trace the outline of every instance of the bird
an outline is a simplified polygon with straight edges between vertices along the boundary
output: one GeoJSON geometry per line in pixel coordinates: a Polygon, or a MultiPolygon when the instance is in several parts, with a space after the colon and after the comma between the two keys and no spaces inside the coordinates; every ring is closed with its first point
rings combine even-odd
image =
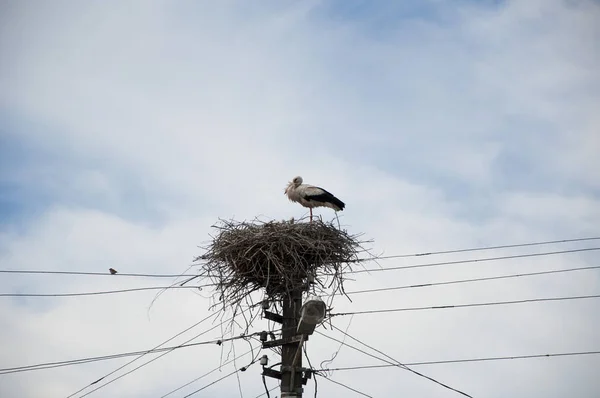
{"type": "Polygon", "coordinates": [[[306,184],[303,184],[303,178],[297,175],[291,182],[289,182],[284,192],[290,201],[298,203],[310,209],[310,222],[312,222],[312,208],[317,207],[328,207],[336,211],[342,211],[345,207],[345,203],[323,188],[306,184]]]}
{"type": "Polygon", "coordinates": [[[110,274],[114,275],[115,274],[118,272],[114,269],[113,268],[109,268],[109,270],[110,274]]]}

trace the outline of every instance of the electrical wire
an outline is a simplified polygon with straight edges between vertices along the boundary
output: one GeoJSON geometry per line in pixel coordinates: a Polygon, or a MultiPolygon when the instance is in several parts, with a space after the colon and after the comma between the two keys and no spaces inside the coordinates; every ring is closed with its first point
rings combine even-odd
{"type": "MultiPolygon", "coordinates": [[[[174,350],[169,350],[154,358],[136,367],[117,377],[109,381],[90,391],[80,396],[82,398],[120,379],[147,365],[157,360],[173,351],[174,350]]],[[[198,335],[191,339],[186,341],[186,343],[200,336],[198,335]]]]}
{"type": "MultiPolygon", "coordinates": [[[[82,364],[106,360],[118,359],[118,358],[142,354],[145,351],[134,352],[136,353],[117,354],[112,356],[96,357],[75,360],[52,362],[26,366],[0,369],[0,375],[7,374],[16,373],[20,373],[30,371],[49,369],[57,368],[67,366],[82,364]]],[[[160,349],[155,351],[159,352],[160,349]]]]}
{"type": "MultiPolygon", "coordinates": [[[[392,287],[347,292],[348,295],[395,290],[434,286],[486,281],[531,276],[579,271],[585,270],[600,269],[600,266],[586,266],[573,268],[514,274],[449,281],[392,287]]],[[[216,284],[207,284],[196,286],[179,286],[157,287],[146,287],[93,292],[69,293],[51,293],[47,294],[27,293],[0,293],[0,297],[72,297],[102,295],[154,290],[183,289],[198,289],[216,286],[216,284]]],[[[420,267],[457,264],[481,261],[489,261],[503,259],[508,257],[498,257],[492,258],[428,264],[406,266],[371,270],[384,271],[420,267]]],[[[512,256],[510,258],[526,256],[558,254],[566,252],[553,252],[547,253],[512,256]]],[[[356,271],[348,271],[345,273],[362,272],[366,270],[358,270],[356,271]]]]}
{"type": "MultiPolygon", "coordinates": [[[[580,238],[554,240],[492,246],[447,250],[441,251],[435,251],[418,253],[383,256],[372,258],[360,259],[359,261],[365,261],[389,259],[400,258],[429,256],[491,250],[511,248],[527,247],[566,243],[590,241],[595,240],[600,240],[600,237],[586,237],[580,238]]],[[[0,273],[27,274],[45,274],[95,276],[124,277],[172,278],[185,277],[196,277],[199,275],[185,274],[159,274],[137,273],[122,273],[112,274],[104,272],[61,271],[45,270],[0,270],[0,273]]]]}
{"type": "MultiPolygon", "coordinates": [[[[258,335],[261,333],[254,333],[250,334],[246,334],[230,338],[192,343],[160,348],[156,348],[148,350],[121,353],[95,357],[89,357],[71,360],[41,363],[39,364],[0,369],[0,374],[20,373],[30,371],[41,370],[88,363],[121,358],[130,356],[134,356],[152,354],[183,348],[193,347],[199,345],[214,344],[212,343],[220,344],[227,341],[243,338],[250,338],[258,335]]],[[[282,331],[276,331],[277,335],[282,331]]]]}
{"type": "MultiPolygon", "coordinates": [[[[354,295],[359,294],[416,288],[456,284],[495,280],[506,279],[521,277],[545,275],[550,274],[571,272],[596,269],[600,269],[600,266],[586,266],[573,268],[524,273],[486,277],[447,281],[418,284],[389,287],[346,292],[345,295],[354,295]]],[[[212,283],[211,285],[191,286],[150,287],[136,288],[107,291],[92,292],[72,293],[40,294],[18,293],[1,293],[0,297],[64,297],[87,296],[113,294],[128,292],[169,289],[200,289],[204,287],[216,286],[212,283]]]]}
{"type": "Polygon", "coordinates": [[[567,243],[589,241],[596,240],[600,240],[600,237],[583,237],[585,238],[580,238],[556,240],[532,242],[528,243],[512,244],[479,247],[462,249],[454,249],[442,251],[427,252],[410,254],[406,254],[383,256],[376,258],[379,259],[404,258],[409,257],[415,257],[435,255],[454,254],[459,253],[491,250],[526,247],[546,245],[567,243]]]}
{"type": "MultiPolygon", "coordinates": [[[[392,267],[380,268],[374,268],[344,271],[345,274],[352,274],[368,272],[377,272],[407,269],[440,266],[481,262],[504,260],[510,259],[525,258],[554,255],[575,253],[600,250],[600,247],[593,247],[591,248],[585,248],[548,252],[523,254],[504,256],[474,259],[450,261],[431,263],[408,265],[392,267]]],[[[374,258],[370,260],[378,260],[378,258],[374,258]]],[[[393,258],[389,256],[385,258],[393,258]]]]}
{"type": "Polygon", "coordinates": [[[239,369],[235,369],[235,370],[220,378],[216,380],[189,394],[184,396],[183,398],[187,398],[211,386],[239,372],[239,369]]]}
{"type": "MultiPolygon", "coordinates": [[[[170,341],[192,329],[196,327],[211,318],[217,315],[217,313],[213,313],[194,324],[158,345],[130,361],[93,382],[70,395],[66,398],[70,398],[72,397],[113,374],[134,362],[140,359],[146,355],[159,348],[170,341]]],[[[101,388],[109,383],[107,383],[93,390],[90,393],[95,391],[100,388],[101,388]]],[[[172,350],[160,355],[157,359],[161,357],[167,353],[171,352],[172,350]]],[[[197,337],[197,336],[185,342],[184,344],[187,343],[197,337]]],[[[110,383],[111,383],[118,379],[113,379],[110,383]]],[[[124,375],[131,373],[129,372],[124,375]]],[[[83,396],[90,394],[88,393],[83,396]]],[[[211,328],[211,330],[215,328],[211,328]]],[[[139,367],[134,369],[138,369],[139,367]]]]}
{"type": "MultiPolygon", "coordinates": [[[[473,362],[501,361],[506,360],[533,359],[575,356],[600,355],[600,350],[596,351],[571,352],[559,353],[542,354],[522,355],[518,355],[498,357],[491,357],[469,358],[464,359],[442,360],[430,361],[412,362],[404,363],[408,366],[419,366],[443,364],[468,363],[473,362]]],[[[395,367],[398,365],[390,364],[384,364],[380,365],[369,365],[318,369],[314,372],[327,372],[344,371],[395,367]]]]}
{"type": "MultiPolygon", "coordinates": [[[[240,398],[243,398],[243,394],[240,377],[239,376],[239,372],[237,372],[235,373],[236,377],[238,386],[238,389],[240,394],[240,398]]],[[[235,344],[232,344],[232,348],[234,357],[234,365],[237,369],[236,358],[237,358],[235,348],[235,344]]]]}
{"type": "Polygon", "coordinates": [[[189,394],[184,396],[183,398],[188,398],[191,396],[196,394],[201,391],[235,374],[236,374],[243,369],[247,369],[250,365],[254,364],[257,360],[255,358],[250,364],[243,368],[236,369],[232,372],[208,384],[199,389],[196,390],[189,394]]]}
{"type": "Polygon", "coordinates": [[[362,345],[384,356],[390,360],[396,363],[398,367],[409,371],[412,373],[429,380],[443,387],[453,391],[470,398],[474,398],[472,396],[462,391],[452,387],[433,378],[424,374],[414,370],[392,357],[378,349],[373,347],[354,337],[348,334],[347,332],[340,329],[333,325],[332,326],[333,328],[344,334],[344,336],[349,338],[362,345]]]}
{"type": "MultiPolygon", "coordinates": [[[[306,342],[303,346],[303,350],[309,366],[309,368],[312,372],[313,367],[309,355],[308,357],[307,348],[307,344],[306,342]]],[[[314,379],[315,388],[314,386],[314,398],[317,398],[318,388],[318,384],[316,376],[314,379]]]]}
{"type": "MultiPolygon", "coordinates": [[[[319,331],[314,331],[318,334],[326,338],[339,343],[346,346],[375,359],[388,363],[391,366],[399,366],[396,364],[394,364],[390,362],[372,354],[366,351],[356,347],[350,344],[338,339],[327,335],[319,331]]],[[[326,370],[324,369],[318,369],[321,370],[326,370]]]]}
{"type": "Polygon", "coordinates": [[[334,380],[330,378],[322,376],[324,379],[329,381],[333,383],[341,386],[358,394],[366,397],[373,398],[371,395],[369,395],[342,383],[334,380]]]}
{"type": "Polygon", "coordinates": [[[600,298],[600,294],[595,295],[577,296],[541,298],[507,301],[476,303],[437,306],[425,307],[413,307],[399,308],[375,310],[371,310],[337,313],[333,313],[329,315],[329,317],[365,314],[384,313],[394,312],[413,311],[434,309],[435,310],[440,309],[461,308],[485,306],[504,305],[537,302],[555,301],[572,300],[585,299],[600,298]]]}
{"type": "Polygon", "coordinates": [[[445,285],[467,283],[514,278],[521,277],[545,275],[550,274],[571,272],[596,269],[600,269],[600,266],[587,266],[585,267],[580,267],[574,268],[553,270],[525,273],[476,278],[427,283],[381,288],[360,290],[358,291],[349,291],[344,294],[349,295],[397,290],[445,285]]]}
{"type": "MultiPolygon", "coordinates": [[[[518,355],[495,357],[486,357],[459,359],[410,362],[404,364],[407,366],[418,366],[442,364],[464,363],[475,362],[497,361],[517,359],[531,359],[557,357],[593,355],[600,355],[600,350],[588,350],[590,351],[570,352],[543,354],[518,355]]],[[[398,365],[389,363],[385,365],[372,365],[332,368],[316,369],[315,372],[327,372],[353,370],[382,368],[393,367],[397,367],[398,365]]],[[[367,352],[348,343],[344,343],[346,346],[373,358],[380,360],[382,359],[367,352]]],[[[315,332],[333,341],[340,343],[341,340],[327,335],[321,332],[315,332]]]]}
{"type": "Polygon", "coordinates": [[[155,287],[150,287],[132,288],[115,290],[91,292],[69,293],[50,293],[46,294],[30,293],[0,293],[0,297],[74,297],[85,296],[104,295],[122,293],[143,291],[160,290],[185,289],[199,289],[208,285],[203,286],[177,286],[155,287]]]}
{"type": "Polygon", "coordinates": [[[271,397],[270,396],[269,393],[274,391],[281,386],[275,386],[265,392],[264,392],[260,394],[253,398],[260,398],[266,395],[267,395],[267,398],[271,397]]]}
{"type": "MultiPolygon", "coordinates": [[[[327,335],[319,331],[316,331],[316,333],[329,339],[342,344],[368,356],[384,362],[388,364],[388,366],[392,366],[399,367],[399,365],[377,356],[370,353],[345,342],[335,338],[327,335]]],[[[315,370],[315,372],[321,371],[319,370],[315,370]]],[[[325,368],[321,370],[325,371],[325,368]]]]}
{"type": "Polygon", "coordinates": [[[119,273],[113,274],[105,272],[94,272],[72,271],[64,271],[42,270],[0,270],[0,273],[25,274],[43,274],[68,275],[91,276],[123,277],[137,277],[160,278],[176,278],[186,276],[196,276],[198,275],[184,274],[157,274],[135,273],[119,273]]]}
{"type": "MultiPolygon", "coordinates": [[[[423,267],[498,260],[570,253],[596,250],[600,250],[600,246],[595,248],[589,248],[540,253],[518,255],[448,262],[413,265],[380,269],[362,270],[353,271],[354,273],[423,267]]],[[[407,308],[383,310],[363,311],[348,313],[329,314],[331,316],[385,312],[407,311],[425,309],[435,309],[510,304],[538,301],[548,301],[593,298],[600,297],[599,295],[588,296],[536,299],[502,302],[469,304],[435,307],[407,308]]],[[[422,253],[378,257],[374,259],[384,259],[454,253],[529,246],[600,239],[600,238],[584,238],[510,245],[494,246],[422,253]]],[[[146,288],[124,289],[120,291],[58,294],[45,295],[37,294],[33,295],[23,294],[0,294],[0,296],[30,296],[35,297],[92,295],[97,294],[110,294],[119,292],[164,289],[163,287],[150,287],[146,288]]],[[[68,274],[75,275],[97,275],[110,276],[105,273],[57,271],[34,271],[0,270],[0,273],[68,274]]],[[[180,277],[189,275],[151,274],[116,274],[117,276],[144,277],[180,277]]],[[[120,368],[106,375],[87,386],[84,389],[100,381],[145,355],[154,351],[150,350],[145,352],[139,357],[120,368]]],[[[443,284],[472,282],[476,280],[465,280],[463,281],[455,281],[441,282],[436,284],[443,284]]],[[[205,319],[159,345],[155,349],[183,333],[207,319],[205,319]]],[[[162,355],[146,363],[119,377],[120,378],[161,357],[162,355]]],[[[527,274],[519,274],[521,275],[492,277],[496,279],[529,275],[527,274]]],[[[84,395],[85,396],[118,379],[117,378],[84,395]]],[[[567,272],[568,270],[545,271],[544,273],[567,272]]],[[[357,291],[350,294],[363,293],[367,291],[357,291]]],[[[488,278],[478,278],[478,280],[488,280],[488,278]]],[[[71,397],[83,390],[83,389],[69,396],[71,397]]],[[[585,267],[584,270],[598,267],[585,267]]],[[[199,335],[187,341],[195,340],[199,335]]],[[[85,359],[78,363],[86,363],[85,359]]],[[[199,288],[197,286],[185,288],[199,288]]],[[[173,348],[179,348],[185,344],[173,348]]]]}
{"type": "MultiPolygon", "coordinates": [[[[82,398],[90,394],[99,389],[104,387],[121,378],[126,376],[131,373],[139,369],[160,358],[168,354],[174,350],[169,350],[147,362],[125,373],[89,392],[79,397],[82,398]]],[[[186,341],[184,344],[189,342],[203,334],[215,329],[222,325],[216,325],[216,326],[206,331],[201,333],[186,341]]]]}
{"type": "MultiPolygon", "coordinates": [[[[345,341],[345,336],[338,348],[332,355],[330,359],[325,360],[320,363],[321,368],[322,367],[326,364],[333,363],[333,362],[337,357],[343,346],[345,341]]],[[[352,316],[346,327],[346,331],[350,328],[353,318],[352,316]]]]}
{"type": "Polygon", "coordinates": [[[9,368],[0,369],[0,375],[4,374],[19,373],[30,371],[40,370],[87,363],[116,359],[124,357],[158,353],[182,348],[186,348],[204,345],[216,344],[220,345],[224,342],[240,339],[247,338],[258,335],[257,333],[246,335],[242,335],[230,338],[212,340],[167,347],[159,348],[151,350],[139,351],[122,353],[96,357],[92,357],[72,360],[46,363],[9,368]]]}
{"type": "Polygon", "coordinates": [[[258,349],[261,347],[257,346],[249,350],[237,357],[229,360],[210,371],[205,373],[202,375],[179,387],[161,396],[160,398],[164,398],[188,386],[192,384],[213,373],[218,370],[222,367],[227,365],[233,362],[237,359],[241,358],[245,356],[253,351],[253,349],[258,349]]]}
{"type": "MultiPolygon", "coordinates": [[[[110,384],[151,363],[172,352],[176,348],[173,348],[150,360],[123,374],[111,380],[79,397],[82,398],[110,384]]],[[[206,330],[187,340],[181,344],[186,344],[195,339],[215,329],[220,327],[231,319],[235,318],[232,316],[227,319],[216,325],[206,330]]],[[[90,384],[88,387],[107,377],[105,376],[100,379],[90,384]]],[[[185,332],[184,331],[166,341],[169,341],[181,334],[185,332]]],[[[215,313],[204,319],[206,319],[215,315],[219,313],[215,313]]],[[[120,369],[129,364],[123,365],[120,369]]],[[[140,358],[137,358],[130,362],[132,362],[140,358]]],[[[243,312],[248,311],[247,310],[241,311],[243,312]]],[[[112,372],[113,374],[116,370],[112,372]]],[[[190,329],[188,328],[186,331],[190,329]]]]}
{"type": "Polygon", "coordinates": [[[264,374],[264,373],[260,376],[262,376],[262,379],[263,385],[265,389],[265,393],[263,393],[267,395],[267,398],[270,398],[270,390],[269,390],[266,382],[266,378],[264,374]]]}

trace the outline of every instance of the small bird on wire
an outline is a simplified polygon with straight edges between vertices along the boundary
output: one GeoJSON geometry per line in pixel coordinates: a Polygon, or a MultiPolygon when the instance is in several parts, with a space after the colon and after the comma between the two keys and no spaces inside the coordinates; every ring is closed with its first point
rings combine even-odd
{"type": "Polygon", "coordinates": [[[310,212],[310,222],[312,222],[312,208],[317,207],[328,207],[336,211],[342,211],[345,207],[344,203],[329,192],[322,188],[306,184],[303,184],[303,179],[299,175],[289,182],[284,192],[290,201],[298,203],[305,207],[309,208],[310,212]]]}
{"type": "Polygon", "coordinates": [[[115,269],[111,268],[109,268],[110,275],[111,274],[113,275],[118,273],[117,272],[115,269]]]}

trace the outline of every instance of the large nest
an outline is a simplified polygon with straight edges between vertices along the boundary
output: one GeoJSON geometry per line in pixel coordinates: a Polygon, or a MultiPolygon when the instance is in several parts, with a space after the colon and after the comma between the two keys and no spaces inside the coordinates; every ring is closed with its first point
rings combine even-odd
{"type": "Polygon", "coordinates": [[[359,254],[365,251],[361,246],[364,242],[358,240],[359,235],[351,235],[330,223],[317,219],[312,222],[239,222],[222,220],[219,224],[214,226],[218,231],[212,242],[204,248],[207,252],[194,260],[202,261],[200,277],[209,279],[216,288],[215,298],[225,307],[238,307],[243,301],[252,305],[251,293],[264,289],[268,301],[278,301],[295,290],[311,291],[317,294],[331,296],[344,292],[344,272],[351,270],[351,265],[359,261],[359,254]]]}

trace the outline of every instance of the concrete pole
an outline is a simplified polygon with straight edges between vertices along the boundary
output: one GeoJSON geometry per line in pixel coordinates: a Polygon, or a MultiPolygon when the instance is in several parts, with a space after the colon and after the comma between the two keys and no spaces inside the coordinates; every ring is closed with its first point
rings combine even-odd
{"type": "MultiPolygon", "coordinates": [[[[281,398],[297,398],[302,397],[302,373],[300,369],[302,368],[302,342],[296,342],[282,345],[282,359],[281,371],[282,375],[281,382],[281,398]],[[292,372],[296,372],[293,377],[292,372]],[[294,385],[291,385],[292,381],[294,385]]],[[[297,289],[291,293],[290,297],[286,296],[283,300],[283,310],[282,337],[283,339],[295,336],[297,327],[299,320],[302,303],[302,290],[297,289]]]]}

